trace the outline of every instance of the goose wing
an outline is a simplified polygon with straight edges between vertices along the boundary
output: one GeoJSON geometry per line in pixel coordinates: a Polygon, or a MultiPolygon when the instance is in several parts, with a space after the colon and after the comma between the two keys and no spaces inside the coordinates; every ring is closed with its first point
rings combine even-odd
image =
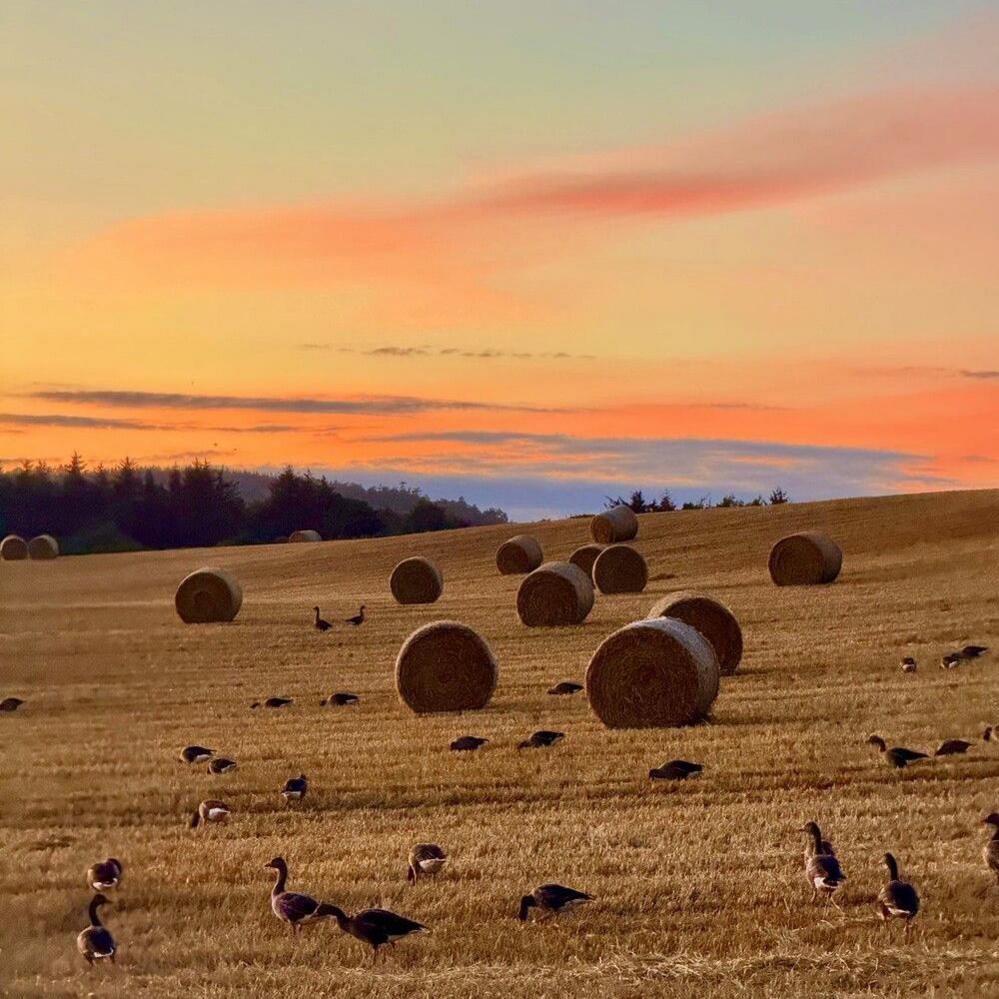
{"type": "Polygon", "coordinates": [[[917,915],[919,908],[919,899],[917,891],[911,884],[896,880],[888,883],[879,895],[879,900],[891,914],[911,917],[917,915]]]}
{"type": "Polygon", "coordinates": [[[811,856],[806,866],[806,873],[813,884],[821,884],[827,887],[836,887],[846,879],[839,862],[835,856],[828,854],[819,854],[811,856]]]}
{"type": "Polygon", "coordinates": [[[377,908],[363,910],[354,917],[354,924],[363,931],[368,938],[374,940],[380,938],[385,942],[397,939],[426,929],[425,925],[388,910],[377,908]]]}
{"type": "Polygon", "coordinates": [[[534,894],[540,905],[548,909],[558,910],[572,904],[585,902],[593,900],[593,896],[575,889],[557,884],[546,884],[538,887],[534,894]]]}
{"type": "Polygon", "coordinates": [[[299,922],[314,915],[320,904],[316,899],[308,895],[294,892],[285,892],[272,897],[272,908],[279,917],[292,923],[299,922]]]}

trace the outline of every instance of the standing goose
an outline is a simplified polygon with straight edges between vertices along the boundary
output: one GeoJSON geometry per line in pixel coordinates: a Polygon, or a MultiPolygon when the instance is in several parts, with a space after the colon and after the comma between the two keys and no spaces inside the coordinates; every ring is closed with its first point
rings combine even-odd
{"type": "Polygon", "coordinates": [[[949,739],[942,742],[935,752],[934,756],[965,754],[972,744],[967,741],[959,739],[949,739]]]}
{"type": "Polygon", "coordinates": [[[476,751],[488,742],[488,739],[472,736],[463,736],[457,738],[451,742],[449,747],[451,751],[460,752],[465,752],[476,751]]]}
{"type": "Polygon", "coordinates": [[[889,881],[879,894],[878,899],[881,918],[886,922],[893,918],[900,918],[904,920],[906,940],[910,936],[912,921],[918,913],[920,906],[919,896],[914,886],[900,879],[897,861],[891,853],[885,853],[884,860],[889,872],[889,881]]]}
{"type": "Polygon", "coordinates": [[[877,735],[871,735],[866,742],[876,747],[884,756],[887,763],[894,768],[902,769],[913,762],[928,758],[928,754],[900,747],[889,748],[883,739],[877,735]]]}
{"type": "Polygon", "coordinates": [[[533,733],[529,739],[525,740],[518,744],[518,749],[533,748],[549,748],[566,737],[564,733],[546,730],[540,730],[533,733]]]}
{"type": "Polygon", "coordinates": [[[995,875],[997,886],[999,886],[999,813],[994,812],[983,818],[983,824],[992,828],[992,835],[983,848],[983,857],[986,865],[990,872],[995,875]]]}
{"type": "Polygon", "coordinates": [[[26,702],[24,700],[17,697],[8,697],[0,701],[0,712],[13,712],[15,711],[26,702]]]}
{"type": "Polygon", "coordinates": [[[359,609],[358,614],[350,618],[346,619],[345,623],[349,624],[355,627],[357,627],[363,624],[365,620],[365,614],[366,606],[362,604],[359,609]]]}
{"type": "Polygon", "coordinates": [[[812,820],[799,830],[810,835],[810,842],[805,852],[805,873],[812,890],[812,902],[816,901],[820,893],[835,904],[834,895],[846,878],[830,844],[823,839],[819,826],[812,820]]]}
{"type": "Polygon", "coordinates": [[[218,757],[210,760],[208,764],[208,773],[215,775],[225,774],[233,771],[238,767],[234,760],[224,757],[218,757]]]}
{"type": "Polygon", "coordinates": [[[546,692],[550,695],[571,695],[579,692],[583,690],[583,686],[578,683],[568,681],[564,681],[556,684],[546,692]]]}
{"type": "Polygon", "coordinates": [[[321,706],[351,706],[357,704],[360,699],[358,695],[346,692],[337,692],[332,694],[321,702],[321,706]]]}
{"type": "Polygon", "coordinates": [[[108,959],[114,964],[116,949],[116,944],[110,932],[101,921],[98,910],[110,902],[102,893],[98,893],[92,899],[89,905],[89,913],[90,925],[80,932],[77,937],[77,949],[91,968],[96,961],[108,959]]]}
{"type": "Polygon", "coordinates": [[[703,769],[703,765],[682,760],[677,759],[664,763],[661,767],[649,769],[649,777],[653,780],[683,780],[701,773],[703,769]]]}
{"type": "Polygon", "coordinates": [[[378,949],[386,943],[394,947],[395,942],[411,934],[426,930],[427,926],[385,909],[373,908],[362,910],[352,917],[336,906],[328,906],[342,931],[373,947],[373,960],[377,958],[378,949]]]}
{"type": "Polygon", "coordinates": [[[530,908],[538,908],[545,917],[562,914],[594,900],[592,895],[558,884],[545,884],[538,887],[530,894],[521,897],[518,920],[527,921],[530,908]]]}
{"type": "Polygon", "coordinates": [[[418,844],[410,850],[408,862],[407,880],[412,883],[416,883],[422,875],[435,875],[446,865],[448,859],[446,854],[438,844],[418,844]]]}
{"type": "Polygon", "coordinates": [[[298,777],[289,778],[285,783],[281,793],[285,800],[286,804],[290,805],[292,801],[300,801],[304,799],[308,791],[308,781],[305,775],[302,774],[298,777]]]}
{"type": "Polygon", "coordinates": [[[293,934],[302,926],[334,916],[337,911],[335,907],[304,894],[285,891],[288,870],[285,860],[281,857],[275,857],[264,867],[276,870],[276,878],[271,894],[271,906],[274,913],[279,919],[289,924],[293,934]]]}
{"type": "Polygon", "coordinates": [[[200,802],[197,810],[193,813],[190,823],[190,828],[197,828],[199,824],[218,823],[227,823],[230,813],[230,808],[225,802],[215,799],[207,799],[200,802]]]}
{"type": "Polygon", "coordinates": [[[206,762],[214,756],[214,750],[209,748],[197,745],[189,745],[182,750],[180,756],[180,761],[190,765],[200,763],[206,762]]]}
{"type": "Polygon", "coordinates": [[[910,656],[906,656],[901,661],[901,670],[905,673],[913,673],[917,671],[917,663],[914,657],[910,656]]]}
{"type": "Polygon", "coordinates": [[[118,887],[123,873],[123,865],[117,858],[110,858],[105,861],[94,864],[87,871],[87,885],[97,892],[101,892],[118,887]]]}
{"type": "Polygon", "coordinates": [[[320,617],[320,608],[316,605],[313,609],[315,616],[313,627],[320,632],[324,632],[330,630],[333,626],[328,622],[320,617]]]}

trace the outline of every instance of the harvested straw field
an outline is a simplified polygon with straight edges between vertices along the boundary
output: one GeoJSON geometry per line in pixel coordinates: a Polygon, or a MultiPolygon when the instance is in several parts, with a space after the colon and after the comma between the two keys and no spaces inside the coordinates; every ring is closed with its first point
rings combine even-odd
{"type": "MultiPolygon", "coordinates": [[[[427,535],[421,552],[445,571],[448,587],[435,605],[400,606],[388,588],[389,573],[407,552],[406,539],[92,556],[0,563],[0,622],[4,660],[0,696],[25,699],[16,711],[0,714],[3,745],[0,994],[74,996],[291,996],[426,997],[715,996],[995,995],[999,990],[999,893],[982,860],[983,815],[999,808],[999,743],[980,741],[984,724],[999,724],[999,658],[994,651],[950,671],[936,668],[942,654],[969,644],[999,646],[999,491],[644,515],[636,545],[653,569],[645,593],[598,596],[587,620],[572,629],[525,629],[515,609],[520,577],[498,575],[494,556],[509,526],[427,535]],[[722,678],[709,723],[681,728],[607,729],[581,695],[554,698],[544,692],[558,680],[582,681],[592,654],[604,639],[677,589],[713,595],[729,606],[743,628],[744,652],[737,674],[722,678]],[[484,637],[497,659],[499,682],[486,708],[461,714],[414,714],[397,697],[394,669],[400,647],[413,630],[441,619],[459,620],[484,637]],[[381,905],[429,926],[378,957],[328,920],[293,936],[271,913],[272,857],[288,860],[289,885],[348,911],[381,905]],[[830,586],[776,587],[767,572],[770,548],[779,538],[804,530],[822,530],[843,547],[843,570],[830,586]],[[220,566],[242,584],[243,605],[232,623],[186,626],[172,605],[178,581],[204,564],[220,566]],[[86,971],[75,936],[87,923],[86,869],[110,856],[122,860],[125,874],[102,914],[119,945],[117,964],[86,971]],[[833,844],[848,879],[832,904],[811,901],[802,859],[810,819],[833,844]],[[888,850],[923,899],[910,942],[876,918],[888,850]],[[568,885],[596,898],[571,915],[521,924],[516,918],[520,897],[546,881],[568,885]],[[874,732],[894,745],[929,751],[946,737],[971,740],[970,751],[894,769],[865,740],[874,732]],[[442,873],[406,884],[407,853],[417,843],[438,843],[450,858],[442,873]],[[238,761],[237,770],[216,776],[177,757],[191,743],[238,761]],[[674,757],[703,764],[703,774],[680,782],[651,782],[647,772],[674,757]],[[228,823],[189,828],[191,814],[205,798],[222,800],[232,809],[228,823]],[[516,750],[517,743],[541,728],[566,733],[552,749],[516,750]],[[307,774],[309,795],[289,808],[280,794],[286,780],[307,774]],[[352,690],[360,703],[342,712],[318,706],[331,690],[352,690]],[[447,744],[463,734],[491,740],[475,753],[451,753],[447,744]],[[250,711],[250,702],[276,694],[294,699],[278,711],[250,711]],[[311,627],[316,603],[335,624],[326,634],[311,627]],[[368,611],[362,627],[342,623],[362,602],[368,611]],[[906,654],[919,662],[916,674],[898,669],[906,654]]],[[[549,559],[564,559],[587,538],[586,520],[531,525],[549,559]]]]}

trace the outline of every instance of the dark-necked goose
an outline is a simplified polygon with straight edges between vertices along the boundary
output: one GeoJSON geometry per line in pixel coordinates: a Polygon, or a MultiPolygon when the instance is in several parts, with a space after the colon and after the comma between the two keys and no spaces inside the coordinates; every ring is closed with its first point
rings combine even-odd
{"type": "Polygon", "coordinates": [[[994,812],[983,818],[983,824],[991,827],[992,835],[983,848],[983,858],[988,869],[996,878],[997,887],[999,884],[999,813],[994,812]]]}
{"type": "Polygon", "coordinates": [[[550,695],[561,696],[574,694],[583,690],[583,686],[579,683],[567,681],[562,681],[550,688],[547,692],[550,695]]]}
{"type": "Polygon", "coordinates": [[[939,756],[963,754],[971,747],[972,743],[959,739],[949,739],[943,741],[935,751],[934,755],[939,756]]]}
{"type": "Polygon", "coordinates": [[[886,853],[883,858],[889,873],[889,883],[879,892],[878,901],[882,920],[887,921],[897,917],[904,921],[906,940],[909,937],[913,920],[918,913],[920,905],[919,895],[913,885],[900,879],[897,861],[891,853],[886,853]]]}
{"type": "Polygon", "coordinates": [[[545,916],[556,915],[570,911],[583,904],[593,901],[593,896],[575,889],[557,884],[545,884],[536,888],[532,893],[522,896],[518,916],[521,921],[527,921],[530,908],[537,908],[545,916]]]}
{"type": "Polygon", "coordinates": [[[703,771],[703,765],[678,759],[673,759],[657,768],[653,768],[648,772],[651,780],[684,780],[692,776],[699,774],[703,771]]]}
{"type": "Polygon", "coordinates": [[[540,730],[535,732],[527,739],[518,744],[518,749],[533,748],[549,748],[566,737],[564,733],[546,730],[540,730]]]}
{"type": "Polygon", "coordinates": [[[313,609],[315,616],[313,627],[321,632],[329,631],[333,626],[328,622],[320,617],[320,608],[316,605],[313,609]]]}
{"type": "Polygon", "coordinates": [[[208,766],[208,772],[215,775],[224,774],[234,771],[237,767],[236,762],[230,758],[222,757],[210,759],[208,766]]]}
{"type": "Polygon", "coordinates": [[[488,742],[489,739],[472,736],[463,736],[457,738],[450,743],[449,749],[456,752],[467,752],[477,750],[488,742]]]}
{"type": "Polygon", "coordinates": [[[189,764],[194,764],[206,762],[214,756],[214,750],[203,746],[195,745],[189,745],[182,750],[180,756],[180,761],[189,764]]]}
{"type": "Polygon", "coordinates": [[[294,801],[300,801],[304,799],[308,791],[308,781],[305,775],[302,774],[297,777],[289,778],[285,783],[281,793],[287,805],[294,801]]]}
{"type": "Polygon", "coordinates": [[[910,656],[906,656],[901,661],[901,670],[905,673],[913,673],[917,671],[917,663],[914,657],[910,656]]]}
{"type": "Polygon", "coordinates": [[[190,828],[197,828],[200,822],[206,824],[213,823],[227,823],[230,813],[230,808],[225,802],[215,799],[207,799],[200,802],[197,810],[193,813],[190,823],[190,828]]]}
{"type": "Polygon", "coordinates": [[[408,861],[407,880],[412,883],[417,882],[422,875],[433,875],[442,870],[447,863],[447,855],[438,844],[416,844],[410,851],[408,861]]]}
{"type": "Polygon", "coordinates": [[[428,929],[425,925],[385,909],[373,908],[363,910],[351,917],[337,906],[330,906],[333,915],[336,919],[340,929],[372,947],[373,951],[373,959],[377,958],[378,949],[387,943],[393,947],[399,939],[428,929]]]}
{"type": "Polygon", "coordinates": [[[895,747],[889,748],[883,739],[877,735],[871,735],[866,742],[875,746],[884,757],[887,763],[894,768],[901,769],[916,761],[928,758],[928,754],[901,747],[895,747]]]}
{"type": "Polygon", "coordinates": [[[0,701],[0,712],[13,712],[15,711],[26,702],[24,700],[17,697],[8,697],[0,701]]]}
{"type": "Polygon", "coordinates": [[[801,831],[809,834],[810,840],[805,852],[805,874],[812,891],[812,902],[816,900],[820,894],[836,904],[833,896],[846,878],[831,846],[822,836],[819,826],[812,820],[802,827],[801,831]]]}
{"type": "Polygon", "coordinates": [[[321,706],[349,706],[356,705],[359,701],[358,695],[346,692],[337,692],[332,694],[321,702],[321,706]]]}
{"type": "Polygon", "coordinates": [[[87,870],[87,885],[97,892],[101,892],[115,888],[119,886],[123,873],[123,865],[117,858],[109,858],[105,861],[94,864],[87,870]]]}
{"type": "Polygon", "coordinates": [[[276,878],[271,894],[271,909],[277,917],[288,924],[294,934],[302,926],[333,917],[335,913],[335,907],[319,901],[310,895],[285,891],[288,871],[286,861],[281,857],[275,857],[264,867],[275,870],[276,878]]]}
{"type": "Polygon", "coordinates": [[[91,968],[95,961],[110,960],[114,964],[116,949],[116,943],[111,933],[102,923],[98,910],[110,902],[102,893],[98,893],[92,899],[89,905],[89,925],[77,935],[77,947],[79,952],[91,968]]]}
{"type": "Polygon", "coordinates": [[[362,604],[357,615],[346,619],[345,623],[349,624],[355,627],[362,625],[366,619],[365,614],[366,606],[362,604]]]}

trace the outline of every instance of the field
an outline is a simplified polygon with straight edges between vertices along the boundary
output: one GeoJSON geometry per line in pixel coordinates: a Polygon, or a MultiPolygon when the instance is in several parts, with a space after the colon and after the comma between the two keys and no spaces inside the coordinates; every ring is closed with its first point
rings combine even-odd
{"type": "MultiPolygon", "coordinates": [[[[492,555],[509,527],[362,542],[83,557],[0,565],[1,693],[27,699],[19,713],[0,715],[3,753],[0,990],[9,995],[200,996],[696,996],[999,994],[999,898],[982,864],[983,814],[999,807],[999,743],[978,742],[968,755],[892,771],[864,741],[875,731],[894,744],[926,749],[953,735],[980,738],[985,723],[999,723],[999,655],[947,672],[936,669],[941,653],[969,642],[999,646],[999,491],[985,491],[644,516],[637,545],[650,562],[651,583],[639,596],[600,597],[585,626],[559,630],[524,629],[513,608],[518,578],[497,576],[492,555]],[[552,682],[582,678],[590,654],[609,631],[644,614],[657,596],[681,588],[699,588],[725,599],[743,624],[747,648],[739,675],[725,679],[710,724],[675,730],[608,731],[591,715],[584,696],[546,697],[552,682]],[[394,654],[413,627],[441,617],[462,620],[486,635],[500,662],[499,690],[482,713],[415,717],[397,701],[393,682],[394,654]],[[353,910],[379,904],[427,923],[432,932],[404,940],[373,964],[366,948],[328,922],[293,937],[270,913],[268,860],[278,853],[290,862],[290,885],[353,910]],[[844,573],[831,587],[777,589],[765,573],[768,548],[782,533],[809,526],[827,530],[845,549],[844,573]],[[231,625],[183,626],[171,605],[177,581],[203,563],[230,568],[244,586],[244,609],[231,625]],[[110,855],[124,860],[125,877],[104,914],[121,947],[117,966],[85,971],[74,937],[86,923],[85,869],[110,855]],[[834,842],[848,877],[838,910],[811,903],[802,871],[803,822],[815,818],[834,842]],[[886,877],[881,857],[891,849],[924,899],[911,944],[879,925],[872,902],[886,877]],[[425,553],[445,571],[445,595],[432,607],[399,607],[388,594],[387,575],[398,558],[425,553]],[[523,926],[514,919],[520,895],[548,879],[590,891],[598,900],[567,919],[523,926]],[[418,841],[440,842],[453,858],[446,873],[413,887],[405,882],[407,848],[418,841]],[[219,777],[176,761],[181,747],[199,741],[239,760],[238,771],[219,777]],[[701,779],[653,786],[646,771],[673,756],[705,763],[701,779]],[[205,797],[224,797],[235,810],[229,826],[189,830],[190,811],[205,797]],[[285,809],[278,793],[285,779],[302,771],[312,780],[311,796],[300,810],[285,809]],[[568,737],[551,751],[516,751],[515,743],[540,727],[563,730],[568,737]],[[446,745],[461,733],[487,736],[492,742],[478,754],[452,755],[446,745]],[[356,708],[322,709],[318,701],[336,689],[361,695],[356,708]],[[272,694],[296,699],[279,711],[250,711],[249,704],[272,694]],[[315,603],[338,627],[324,635],[310,627],[315,603]],[[339,623],[362,602],[371,619],[358,630],[339,623]],[[920,672],[904,676],[897,665],[904,653],[919,659],[920,672]]],[[[548,557],[564,557],[588,536],[585,519],[536,526],[548,557]]]]}

